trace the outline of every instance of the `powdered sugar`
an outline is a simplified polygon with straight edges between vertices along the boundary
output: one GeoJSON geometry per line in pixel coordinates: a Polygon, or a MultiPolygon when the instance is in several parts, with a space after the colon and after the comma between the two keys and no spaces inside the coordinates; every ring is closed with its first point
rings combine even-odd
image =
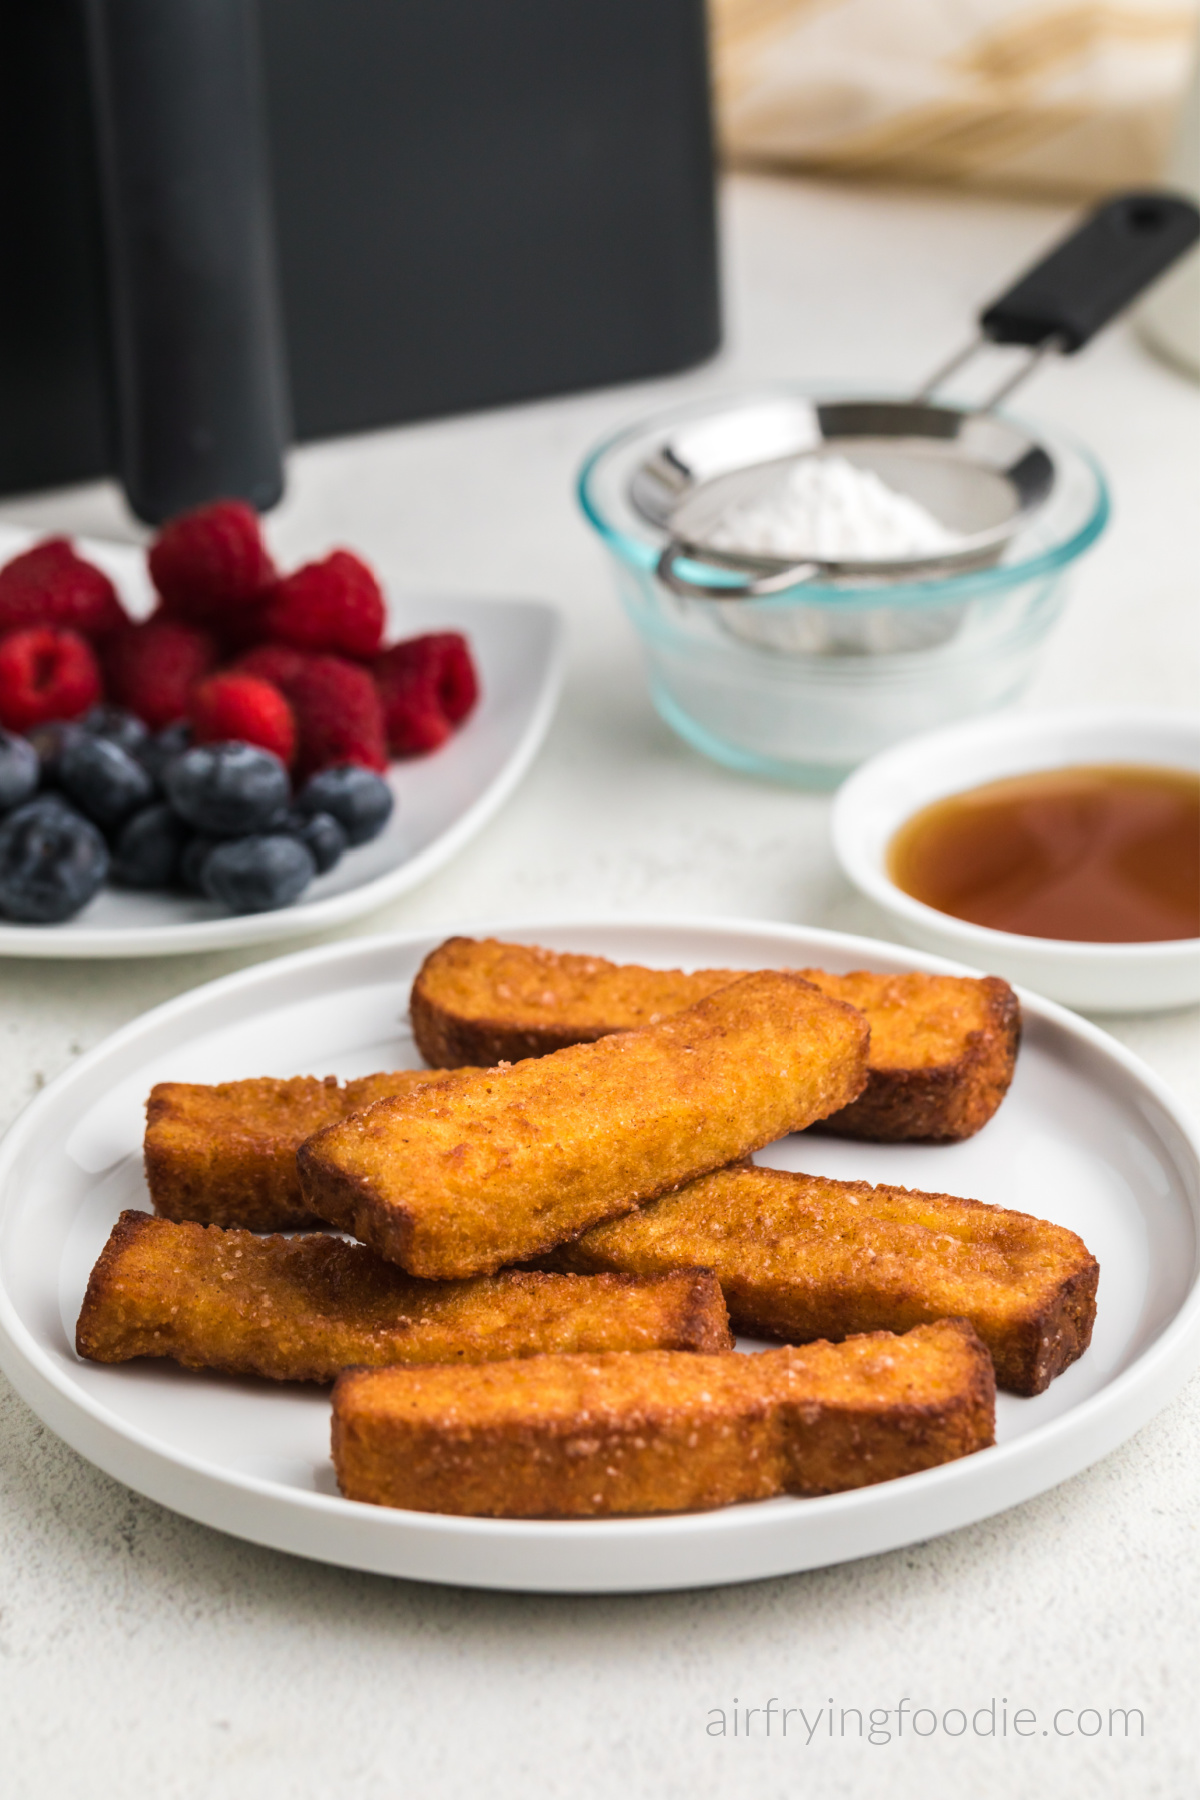
{"type": "Polygon", "coordinates": [[[791,464],[774,486],[729,508],[706,536],[709,546],[720,551],[801,560],[861,562],[895,560],[943,554],[955,548],[960,540],[917,501],[892,489],[874,472],[837,455],[803,457],[791,464]]]}

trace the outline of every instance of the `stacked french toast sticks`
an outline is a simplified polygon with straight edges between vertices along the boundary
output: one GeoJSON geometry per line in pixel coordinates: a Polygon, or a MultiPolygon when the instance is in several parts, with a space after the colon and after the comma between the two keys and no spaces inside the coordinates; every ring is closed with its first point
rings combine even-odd
{"type": "Polygon", "coordinates": [[[333,1457],[342,1493],[354,1500],[417,1510],[493,1516],[574,1518],[698,1510],[775,1496],[823,1494],[877,1483],[967,1455],[994,1442],[995,1386],[1036,1395],[1089,1345],[1099,1266],[1078,1236],[1052,1223],[969,1199],[756,1167],[752,1153],[787,1134],[811,1129],[880,1142],[963,1140],[987,1125],[1011,1082],[1020,1033],[1016,996],[998,979],[814,971],[658,971],[513,944],[452,938],[426,958],[412,990],[413,1035],[430,1068],[363,1077],[158,1085],[149,1096],[144,1164],[156,1214],[124,1212],[92,1273],[76,1332],[79,1354],[105,1363],[165,1355],[190,1368],[333,1385],[333,1457]],[[738,1356],[730,1328],[783,1346],[738,1356]]]}

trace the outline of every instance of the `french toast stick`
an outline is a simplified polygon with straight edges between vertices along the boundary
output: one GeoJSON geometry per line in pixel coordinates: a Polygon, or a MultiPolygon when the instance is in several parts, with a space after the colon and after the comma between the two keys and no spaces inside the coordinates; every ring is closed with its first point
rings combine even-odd
{"type": "Polygon", "coordinates": [[[730,1161],[848,1103],[864,1084],[868,1029],[861,1014],[790,974],[766,972],[745,977],[670,1020],[502,1068],[461,1074],[403,1097],[387,1099],[308,1138],[297,1154],[304,1199],[316,1215],[349,1232],[414,1275],[439,1279],[464,1278],[543,1253],[570,1236],[730,1161]]]}
{"type": "MultiPolygon", "coordinates": [[[[615,1030],[651,1022],[657,1005],[668,1015],[740,977],[738,971],[657,971],[506,945],[453,938],[427,961],[430,978],[414,988],[413,1009],[424,1054],[443,1058],[434,1069],[377,1074],[339,1085],[334,1077],[245,1080],[214,1085],[158,1083],[148,1101],[144,1165],[155,1211],[161,1216],[272,1232],[314,1223],[301,1194],[294,1156],[304,1138],[380,1099],[444,1077],[457,1055],[476,1057],[481,1064],[546,1053],[570,1043],[592,1041],[615,1030]],[[486,975],[499,1002],[516,999],[521,1025],[469,1017],[469,1006],[479,1004],[443,987],[462,981],[472,987],[486,975]],[[610,1023],[600,1022],[587,992],[594,977],[610,1023]],[[562,1005],[560,1024],[545,1024],[546,1009],[562,1005]],[[522,1008],[540,1010],[544,1022],[534,1026],[522,1008]],[[561,974],[575,984],[564,991],[561,974]],[[538,981],[530,999],[530,974],[538,981]]],[[[879,1141],[956,1140],[972,1135],[993,1114],[1011,1079],[1019,1028],[1017,999],[1002,981],[921,975],[829,974],[809,969],[801,974],[829,995],[858,1006],[872,1026],[867,1085],[860,1097],[809,1129],[879,1141]]]]}
{"type": "MultiPolygon", "coordinates": [[[[441,1067],[517,1060],[653,1023],[699,1001],[740,976],[735,970],[658,970],[528,946],[455,937],[428,955],[413,985],[411,1007],[415,1041],[430,1065],[441,1067]]],[[[857,972],[841,975],[803,968],[794,971],[832,997],[862,1009],[871,1027],[868,1082],[862,1096],[821,1123],[822,1131],[879,1141],[958,1140],[972,1135],[993,1115],[1011,1081],[1019,1037],[1019,1005],[1010,986],[997,978],[857,972]]]]}
{"type": "Polygon", "coordinates": [[[1024,1396],[1039,1393],[1088,1347],[1095,1315],[1098,1264],[1080,1238],[1063,1227],[977,1201],[746,1165],[717,1172],[614,1222],[599,1225],[553,1254],[547,1265],[582,1272],[619,1271],[644,1275],[682,1266],[708,1267],[720,1281],[735,1331],[798,1342],[883,1329],[898,1331],[947,1315],[968,1319],[990,1352],[999,1386],[1024,1396]]]}
{"type": "Polygon", "coordinates": [[[110,1363],[148,1356],[172,1358],[185,1366],[290,1381],[329,1382],[349,1364],[368,1365],[474,1362],[552,1352],[665,1350],[718,1353],[733,1348],[721,1291],[714,1277],[696,1270],[661,1277],[571,1276],[510,1271],[461,1283],[425,1283],[407,1277],[364,1247],[326,1234],[262,1238],[245,1231],[166,1221],[135,1210],[122,1213],[92,1273],[77,1326],[77,1349],[88,1359],[110,1363]]]}
{"type": "Polygon", "coordinates": [[[446,1076],[444,1071],[417,1070],[373,1075],[339,1084],[337,1078],[249,1079],[213,1085],[171,1082],[158,1083],[148,1096],[144,1154],[145,1177],[156,1213],[164,1218],[272,1232],[315,1223],[302,1198],[295,1160],[299,1144],[313,1132],[389,1095],[404,1093],[446,1076]]]}
{"type": "Polygon", "coordinates": [[[994,1384],[990,1358],[968,1324],[945,1319],[898,1337],[883,1333],[750,1355],[712,1356],[672,1353],[542,1356],[505,1364],[344,1372],[334,1387],[332,1449],[340,1491],[350,1499],[413,1510],[499,1517],[597,1517],[701,1510],[784,1495],[814,1495],[874,1484],[962,1457],[994,1442],[994,1384]]]}
{"type": "Polygon", "coordinates": [[[868,1082],[861,1097],[814,1128],[838,1136],[881,1142],[955,1142],[971,1137],[991,1119],[1011,1086],[1020,1039],[1020,1006],[1012,987],[998,977],[971,978],[910,972],[890,975],[858,970],[836,976],[819,970],[800,970],[801,975],[826,993],[862,1009],[872,1029],[868,1082]]]}

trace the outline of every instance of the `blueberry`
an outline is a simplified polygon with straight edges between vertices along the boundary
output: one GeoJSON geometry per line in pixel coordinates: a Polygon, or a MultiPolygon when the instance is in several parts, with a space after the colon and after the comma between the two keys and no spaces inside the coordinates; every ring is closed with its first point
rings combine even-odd
{"type": "Polygon", "coordinates": [[[347,848],[347,837],[342,825],[329,813],[319,812],[307,815],[291,810],[282,822],[281,828],[307,845],[313,856],[318,873],[326,872],[335,866],[347,848]]]}
{"type": "Polygon", "coordinates": [[[300,811],[311,814],[322,812],[330,813],[343,827],[349,844],[353,846],[367,842],[381,832],[393,810],[394,800],[391,790],[380,776],[358,764],[346,763],[323,770],[311,777],[299,794],[296,804],[300,811]]]}
{"type": "Polygon", "coordinates": [[[40,764],[36,750],[25,738],[0,730],[0,813],[4,813],[21,804],[37,790],[40,777],[40,764]]]}
{"type": "Polygon", "coordinates": [[[167,888],[173,885],[179,872],[180,859],[189,836],[187,828],[167,804],[160,802],[141,808],[122,826],[114,844],[111,873],[114,882],[132,888],[150,890],[167,888]]]}
{"type": "Polygon", "coordinates": [[[51,721],[33,728],[25,735],[39,758],[41,786],[51,788],[57,786],[61,758],[67,746],[85,735],[80,724],[64,721],[51,721]]]}
{"type": "Polygon", "coordinates": [[[316,863],[310,850],[295,837],[280,835],[248,836],[218,844],[203,862],[203,878],[206,892],[236,913],[258,912],[287,906],[297,899],[316,873],[316,863]]]}
{"type": "Polygon", "coordinates": [[[137,754],[140,747],[149,737],[148,729],[144,722],[132,712],[110,703],[102,703],[93,708],[82,720],[83,729],[90,734],[116,743],[131,754],[137,754]]]}
{"type": "Polygon", "coordinates": [[[135,751],[139,760],[158,784],[163,784],[166,767],[190,746],[192,733],[191,725],[181,720],[165,728],[155,736],[147,736],[135,751]]]}
{"type": "Polygon", "coordinates": [[[55,923],[72,917],[91,899],[104,882],[109,862],[107,847],[100,831],[56,796],[42,796],[15,809],[0,824],[0,914],[12,920],[35,923],[55,923]]]}
{"type": "Polygon", "coordinates": [[[178,872],[179,882],[187,892],[198,895],[207,895],[204,880],[204,866],[208,856],[220,840],[204,834],[197,834],[186,842],[179,859],[178,872]]]}
{"type": "Polygon", "coordinates": [[[154,792],[153,780],[140,763],[116,742],[84,733],[69,742],[62,751],[58,766],[58,782],[70,799],[93,821],[106,829],[114,827],[151,800],[154,792]]]}
{"type": "Polygon", "coordinates": [[[288,806],[290,788],[286,768],[280,759],[269,752],[242,742],[227,742],[193,747],[170,763],[164,775],[164,785],[171,804],[187,822],[201,832],[223,835],[247,834],[260,831],[288,806]]]}

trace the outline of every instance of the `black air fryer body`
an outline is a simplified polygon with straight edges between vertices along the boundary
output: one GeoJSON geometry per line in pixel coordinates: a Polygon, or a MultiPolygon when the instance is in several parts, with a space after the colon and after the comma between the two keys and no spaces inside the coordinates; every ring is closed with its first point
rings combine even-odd
{"type": "MultiPolygon", "coordinates": [[[[306,439],[675,370],[711,354],[719,335],[704,0],[257,0],[262,110],[291,416],[296,437],[306,439]]],[[[0,492],[83,479],[122,466],[130,303],[120,279],[123,213],[113,211],[111,156],[98,170],[95,144],[107,126],[85,40],[82,0],[0,0],[0,212],[8,255],[0,299],[0,492]]],[[[120,18],[138,0],[87,0],[95,53],[96,20],[120,18]]],[[[147,516],[174,509],[155,499],[140,505],[147,516]]]]}

